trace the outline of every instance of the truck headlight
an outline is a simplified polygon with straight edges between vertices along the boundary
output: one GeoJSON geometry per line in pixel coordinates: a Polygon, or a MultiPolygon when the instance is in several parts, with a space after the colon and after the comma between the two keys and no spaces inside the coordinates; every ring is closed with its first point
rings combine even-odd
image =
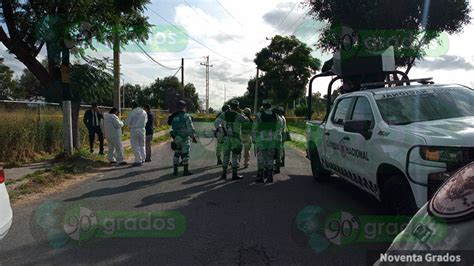
{"type": "Polygon", "coordinates": [[[463,162],[463,150],[453,148],[431,147],[421,147],[420,150],[420,155],[422,159],[429,161],[441,162],[452,163],[458,163],[463,162]]]}

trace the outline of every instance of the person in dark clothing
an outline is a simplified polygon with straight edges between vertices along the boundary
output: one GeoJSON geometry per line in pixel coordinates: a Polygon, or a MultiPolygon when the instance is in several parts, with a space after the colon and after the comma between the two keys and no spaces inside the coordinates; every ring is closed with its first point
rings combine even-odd
{"type": "Polygon", "coordinates": [[[93,153],[94,151],[95,135],[97,134],[99,141],[100,145],[99,149],[99,154],[104,155],[104,139],[101,127],[101,123],[104,118],[96,103],[91,104],[91,109],[87,110],[84,115],[83,121],[85,125],[88,130],[89,140],[90,152],[93,153]]]}
{"type": "Polygon", "coordinates": [[[148,119],[145,127],[146,133],[146,157],[145,162],[151,162],[151,153],[152,155],[151,145],[153,140],[154,128],[154,116],[152,112],[151,113],[151,108],[149,104],[145,105],[144,104],[144,109],[147,114],[148,119]]]}

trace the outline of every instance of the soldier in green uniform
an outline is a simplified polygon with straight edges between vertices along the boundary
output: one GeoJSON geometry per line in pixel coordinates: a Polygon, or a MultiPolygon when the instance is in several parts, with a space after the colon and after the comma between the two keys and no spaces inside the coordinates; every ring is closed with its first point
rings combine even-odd
{"type": "Polygon", "coordinates": [[[281,129],[281,121],[278,115],[272,110],[272,106],[270,100],[263,100],[263,110],[257,113],[255,122],[254,122],[252,130],[253,134],[253,139],[257,149],[257,160],[258,166],[257,183],[265,183],[265,178],[268,183],[273,183],[273,174],[276,151],[279,146],[279,133],[281,129]]]}
{"type": "Polygon", "coordinates": [[[183,175],[186,176],[193,175],[189,170],[189,157],[191,142],[191,138],[194,143],[198,143],[197,142],[195,134],[195,129],[192,120],[191,116],[186,112],[186,102],[180,100],[177,105],[178,111],[174,113],[169,117],[168,121],[168,125],[171,125],[172,129],[171,135],[173,136],[172,148],[175,152],[173,160],[174,172],[173,171],[174,176],[178,176],[178,167],[180,163],[180,158],[182,161],[182,165],[184,166],[184,170],[183,175]]]}
{"type": "Polygon", "coordinates": [[[252,137],[251,139],[252,131],[252,127],[253,121],[251,117],[251,109],[249,108],[245,108],[242,113],[246,116],[249,121],[242,124],[242,139],[243,149],[244,167],[247,168],[249,167],[250,153],[250,152],[252,145],[252,137]]]}
{"type": "MultiPolygon", "coordinates": [[[[216,124],[215,136],[216,138],[216,149],[217,165],[222,165],[223,144],[224,142],[223,133],[223,129],[216,124]]],[[[222,112],[219,113],[216,117],[216,121],[219,116],[230,109],[230,106],[228,105],[224,105],[222,108],[222,112]]]]}
{"type": "Polygon", "coordinates": [[[239,112],[239,101],[233,100],[230,104],[230,110],[222,113],[216,120],[216,126],[221,127],[224,131],[224,140],[223,147],[224,155],[223,166],[223,170],[221,179],[227,179],[227,170],[229,163],[231,154],[232,156],[232,180],[240,180],[243,178],[237,174],[238,166],[238,158],[242,150],[241,135],[241,125],[249,120],[239,112]]]}
{"type": "Polygon", "coordinates": [[[284,110],[282,107],[274,106],[273,111],[278,117],[281,123],[281,126],[277,129],[279,129],[276,133],[277,139],[276,137],[276,142],[275,163],[275,167],[274,171],[275,175],[280,173],[280,168],[285,166],[284,165],[285,155],[284,145],[286,134],[286,119],[284,116],[284,110]]]}

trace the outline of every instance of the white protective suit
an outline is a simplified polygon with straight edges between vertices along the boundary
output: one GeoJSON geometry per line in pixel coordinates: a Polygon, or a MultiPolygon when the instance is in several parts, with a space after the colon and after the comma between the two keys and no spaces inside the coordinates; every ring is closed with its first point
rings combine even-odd
{"type": "Polygon", "coordinates": [[[104,124],[105,134],[108,144],[108,160],[111,162],[116,162],[120,163],[124,162],[123,153],[123,147],[121,142],[122,132],[122,128],[124,124],[119,117],[114,114],[105,113],[104,116],[104,124]]]}
{"type": "Polygon", "coordinates": [[[128,115],[126,122],[130,129],[130,141],[131,145],[135,158],[135,163],[143,163],[146,157],[145,142],[146,138],[145,133],[145,127],[148,119],[147,114],[142,108],[139,107],[132,110],[128,115]]]}

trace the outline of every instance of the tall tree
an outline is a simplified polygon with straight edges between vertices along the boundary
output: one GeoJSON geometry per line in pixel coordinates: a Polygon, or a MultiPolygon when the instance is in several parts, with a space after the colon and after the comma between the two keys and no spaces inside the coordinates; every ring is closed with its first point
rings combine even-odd
{"type": "MultiPolygon", "coordinates": [[[[69,49],[75,47],[74,53],[81,56],[86,60],[91,59],[85,56],[85,49],[92,47],[91,37],[94,36],[99,43],[107,44],[112,43],[113,31],[119,25],[121,44],[125,45],[130,41],[143,41],[147,38],[150,25],[147,21],[147,17],[143,16],[144,7],[148,0],[88,0],[80,1],[58,0],[29,1],[17,0],[1,0],[0,17],[5,26],[0,28],[0,40],[15,57],[24,64],[39,81],[41,85],[47,89],[50,94],[55,96],[57,103],[63,99],[63,92],[60,85],[63,80],[62,70],[69,68],[69,49]],[[36,58],[44,46],[46,49],[48,66],[44,67],[36,58]]],[[[72,103],[74,146],[79,149],[79,115],[80,103],[75,96],[72,103]]]]}
{"type": "Polygon", "coordinates": [[[277,103],[285,106],[290,102],[304,95],[306,86],[312,73],[320,68],[320,60],[311,56],[312,50],[304,43],[300,41],[294,36],[288,37],[284,37],[277,35],[272,40],[270,45],[257,53],[254,61],[257,65],[259,69],[265,72],[265,76],[261,79],[265,85],[271,88],[269,96],[277,103]]]}
{"type": "Polygon", "coordinates": [[[9,67],[4,64],[4,58],[0,58],[0,100],[7,100],[12,99],[16,97],[16,83],[14,79],[13,78],[13,73],[14,73],[9,67]]]}
{"type": "Polygon", "coordinates": [[[305,0],[305,4],[310,8],[309,14],[319,21],[328,21],[328,26],[323,30],[317,46],[326,51],[333,52],[340,49],[344,32],[341,27],[347,27],[359,33],[357,38],[352,38],[353,51],[369,52],[375,50],[382,51],[390,46],[395,46],[396,64],[401,67],[407,67],[407,74],[417,60],[426,55],[425,48],[444,31],[451,34],[460,32],[464,26],[470,22],[470,9],[468,0],[447,1],[443,0],[394,0],[305,0]]]}

